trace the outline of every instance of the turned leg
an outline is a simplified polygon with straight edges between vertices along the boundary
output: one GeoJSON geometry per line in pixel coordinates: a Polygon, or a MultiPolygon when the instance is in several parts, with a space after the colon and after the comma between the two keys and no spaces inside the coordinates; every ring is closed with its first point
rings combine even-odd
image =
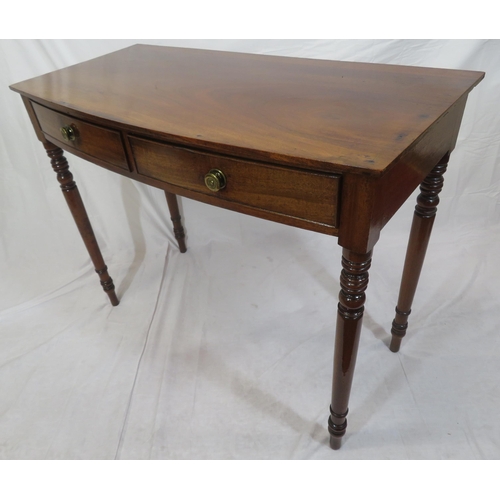
{"type": "Polygon", "coordinates": [[[343,248],[342,269],[340,279],[341,290],[339,296],[334,358],[332,393],[332,401],[330,409],[330,417],[328,421],[328,428],[330,435],[330,446],[334,449],[339,449],[341,445],[341,440],[346,431],[347,423],[348,404],[353,377],[362,323],[365,299],[365,293],[368,283],[368,273],[371,263],[371,252],[364,254],[358,254],[343,248]]]}
{"type": "Polygon", "coordinates": [[[44,146],[49,157],[53,168],[56,174],[67,203],[75,221],[82,238],[100,279],[101,284],[104,290],[108,295],[112,305],[115,306],[119,304],[112,278],[109,275],[88,217],[86,210],[75,182],[69,168],[67,160],[63,155],[63,150],[49,142],[45,142],[44,146]]]}
{"type": "Polygon", "coordinates": [[[181,217],[179,209],[176,195],[165,191],[165,194],[171,217],[175,237],[178,242],[180,252],[184,254],[187,250],[185,240],[185,234],[184,229],[181,222],[181,217]]]}
{"type": "Polygon", "coordinates": [[[421,192],[417,199],[409,240],[395,316],[391,329],[392,337],[390,345],[390,350],[398,353],[402,339],[405,335],[408,325],[408,317],[411,312],[411,308],[424,260],[437,210],[437,206],[439,202],[439,195],[443,186],[443,175],[446,171],[449,158],[448,153],[429,174],[420,185],[421,192]]]}

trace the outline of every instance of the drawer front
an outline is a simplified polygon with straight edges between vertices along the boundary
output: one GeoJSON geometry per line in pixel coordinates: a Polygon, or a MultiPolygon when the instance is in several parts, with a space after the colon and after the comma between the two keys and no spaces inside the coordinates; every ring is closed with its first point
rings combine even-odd
{"type": "Polygon", "coordinates": [[[337,227],[337,213],[339,185],[339,176],[300,171],[288,168],[262,164],[205,153],[135,137],[129,137],[138,173],[148,177],[196,192],[220,198],[226,201],[317,223],[332,227],[337,227]],[[204,177],[212,169],[223,171],[226,178],[226,187],[214,193],[206,187],[204,177]]]}
{"type": "Polygon", "coordinates": [[[102,160],[111,164],[128,170],[128,165],[120,133],[115,131],[85,122],[72,117],[52,110],[33,102],[33,107],[41,128],[45,134],[68,146],[68,150],[72,151],[76,153],[79,151],[95,159],[102,160]],[[71,126],[74,131],[74,136],[73,140],[64,137],[61,132],[61,128],[71,126]]]}

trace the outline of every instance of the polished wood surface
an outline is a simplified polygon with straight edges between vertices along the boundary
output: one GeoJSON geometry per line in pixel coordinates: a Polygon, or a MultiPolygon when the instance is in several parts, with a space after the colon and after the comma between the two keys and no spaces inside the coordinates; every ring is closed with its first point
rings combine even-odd
{"type": "Polygon", "coordinates": [[[123,168],[128,169],[128,165],[125,152],[120,134],[118,132],[94,125],[84,121],[78,120],[70,116],[55,112],[43,106],[33,103],[33,108],[41,128],[46,135],[52,138],[65,141],[66,149],[75,151],[80,151],[92,157],[97,158],[123,168]],[[61,128],[65,126],[72,126],[76,133],[74,140],[65,139],[61,133],[61,128]]]}
{"type": "Polygon", "coordinates": [[[347,423],[348,404],[353,378],[365,304],[366,296],[365,292],[367,288],[369,279],[368,271],[371,265],[371,252],[367,254],[356,254],[344,248],[342,259],[342,269],[340,279],[340,286],[339,301],[337,311],[337,322],[335,343],[332,394],[328,427],[330,434],[330,446],[334,449],[340,448],[342,438],[346,431],[347,423]]]}
{"type": "Polygon", "coordinates": [[[423,181],[420,187],[421,192],[417,198],[417,203],[414,214],[405,261],[399,296],[396,308],[396,313],[391,330],[392,336],[390,346],[391,351],[398,352],[403,338],[405,336],[408,325],[408,320],[426,253],[439,202],[439,194],[442,190],[444,181],[443,176],[447,169],[450,155],[446,155],[423,181]]]}
{"type": "Polygon", "coordinates": [[[184,254],[187,250],[185,239],[185,232],[181,222],[181,216],[176,195],[165,191],[166,200],[171,216],[173,227],[174,235],[178,243],[180,252],[184,254]]]}
{"type": "Polygon", "coordinates": [[[56,173],[60,186],[72,215],[99,277],[102,288],[107,294],[112,305],[116,306],[120,303],[115,292],[115,287],[112,279],[109,274],[93,231],[92,227],[75,181],[69,169],[68,163],[63,154],[63,150],[47,141],[43,144],[50,159],[53,168],[56,173]]]}
{"type": "Polygon", "coordinates": [[[372,252],[384,226],[420,184],[422,192],[418,199],[393,330],[392,351],[396,351],[403,336],[430,235],[447,160],[454,149],[469,92],[485,75],[480,72],[278,57],[189,49],[136,45],[107,55],[10,86],[21,95],[38,139],[44,144],[59,178],[69,207],[105,289],[114,305],[119,303],[62,149],[112,171],[164,190],[180,252],[186,252],[185,235],[177,199],[178,195],[266,219],[336,236],[343,250],[329,425],[332,448],[339,448],[347,426],[347,414],[361,327],[372,252]],[[204,182],[205,175],[215,168],[227,182],[215,193],[204,182]]]}
{"type": "Polygon", "coordinates": [[[142,175],[193,191],[204,193],[242,206],[240,212],[247,206],[288,217],[310,221],[317,231],[336,235],[339,176],[316,173],[224,157],[138,138],[129,137],[137,172],[142,175]],[[212,168],[223,171],[227,180],[225,188],[217,192],[208,191],[203,178],[212,168]],[[168,169],[164,168],[167,156],[169,160],[168,169]]]}
{"type": "Polygon", "coordinates": [[[136,45],[131,47],[12,86],[13,90],[48,104],[55,109],[70,109],[77,113],[147,133],[154,132],[163,139],[213,149],[241,156],[281,163],[336,170],[340,167],[351,167],[372,172],[381,172],[480,80],[484,74],[479,72],[331,61],[189,49],[136,45]]]}

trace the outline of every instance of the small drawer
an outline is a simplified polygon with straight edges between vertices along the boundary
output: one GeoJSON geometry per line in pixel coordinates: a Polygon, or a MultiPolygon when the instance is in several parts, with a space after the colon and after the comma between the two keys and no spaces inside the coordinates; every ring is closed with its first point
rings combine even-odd
{"type": "Polygon", "coordinates": [[[120,133],[115,131],[85,122],[72,117],[52,110],[33,102],[33,108],[35,112],[41,128],[46,135],[68,146],[68,150],[76,153],[81,152],[95,159],[100,160],[125,169],[129,170],[127,161],[120,133]],[[62,132],[63,127],[72,127],[69,135],[64,136],[62,132]]]}
{"type": "Polygon", "coordinates": [[[138,173],[147,177],[199,193],[219,198],[225,201],[323,225],[333,228],[337,227],[337,214],[339,186],[339,176],[300,170],[226,157],[162,143],[137,137],[129,137],[138,173]],[[205,175],[214,170],[224,173],[226,184],[224,188],[213,193],[205,184],[205,175]]]}

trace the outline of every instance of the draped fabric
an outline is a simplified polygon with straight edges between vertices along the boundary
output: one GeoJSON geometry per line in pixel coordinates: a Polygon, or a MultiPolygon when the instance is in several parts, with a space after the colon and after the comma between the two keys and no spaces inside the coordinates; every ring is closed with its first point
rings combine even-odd
{"type": "Polygon", "coordinates": [[[27,41],[1,40],[0,45],[0,230],[0,459],[500,459],[500,382],[499,292],[500,274],[500,42],[483,40],[282,40],[27,41]],[[327,424],[341,252],[335,238],[254,218],[184,199],[180,201],[188,248],[182,256],[177,249],[163,192],[117,175],[67,153],[67,157],[122,304],[113,309],[104,295],[41,144],[36,138],[19,96],[8,89],[10,84],[98,56],[138,42],[266,54],[486,71],[486,78],[470,94],[455,151],[451,158],[430,245],[401,352],[395,355],[387,349],[416,192],[386,226],[374,251],[361,340],[343,449],[333,452],[328,446],[327,424]]]}

